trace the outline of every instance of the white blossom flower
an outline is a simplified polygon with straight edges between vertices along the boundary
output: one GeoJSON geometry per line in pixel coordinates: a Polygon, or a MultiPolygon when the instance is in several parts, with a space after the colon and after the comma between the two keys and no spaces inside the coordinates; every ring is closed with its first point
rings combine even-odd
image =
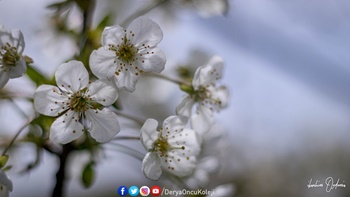
{"type": "Polygon", "coordinates": [[[89,131],[91,136],[97,141],[102,143],[111,140],[120,130],[118,119],[116,114],[106,108],[100,110],[99,108],[103,106],[108,106],[114,103],[118,97],[118,93],[114,84],[110,84],[108,80],[99,80],[89,83],[89,75],[86,69],[82,63],[77,61],[70,61],[59,66],[55,74],[56,82],[58,86],[44,85],[39,86],[34,96],[34,108],[40,113],[49,116],[59,117],[51,124],[50,135],[50,139],[57,143],[66,144],[80,137],[85,129],[89,131]]]}
{"type": "Polygon", "coordinates": [[[181,177],[191,174],[195,167],[196,161],[196,157],[200,151],[200,141],[195,131],[185,128],[186,123],[177,116],[170,116],[163,122],[163,127],[158,130],[158,122],[153,119],[148,119],[146,121],[141,129],[141,141],[144,147],[148,152],[143,160],[142,165],[143,172],[146,177],[153,180],[158,180],[162,173],[162,169],[176,176],[181,177]]]}
{"type": "Polygon", "coordinates": [[[229,92],[225,85],[218,86],[216,82],[221,79],[222,76],[223,62],[221,58],[217,56],[213,56],[207,65],[198,68],[195,73],[192,83],[192,87],[186,91],[190,94],[182,99],[176,110],[178,115],[186,117],[191,119],[192,128],[199,133],[203,133],[208,131],[213,123],[213,116],[214,112],[227,107],[228,102],[229,92]],[[192,114],[192,107],[197,103],[196,112],[192,114]]]}
{"type": "Polygon", "coordinates": [[[102,47],[97,50],[93,51],[90,57],[90,66],[94,75],[101,79],[110,78],[114,79],[117,86],[130,92],[134,91],[136,83],[138,80],[142,72],[153,72],[160,73],[164,68],[166,59],[162,51],[155,46],[162,40],[163,33],[159,26],[151,20],[146,18],[141,17],[134,20],[126,30],[119,26],[106,27],[103,32],[102,37],[102,47]]]}
{"type": "Polygon", "coordinates": [[[17,78],[22,76],[27,70],[26,63],[22,55],[25,45],[23,35],[20,30],[10,30],[3,26],[0,26],[0,88],[3,88],[10,78],[17,78]]]}
{"type": "Polygon", "coordinates": [[[3,197],[7,197],[9,196],[9,192],[12,192],[13,188],[13,184],[12,182],[7,175],[1,168],[0,170],[0,196],[3,197]]]}

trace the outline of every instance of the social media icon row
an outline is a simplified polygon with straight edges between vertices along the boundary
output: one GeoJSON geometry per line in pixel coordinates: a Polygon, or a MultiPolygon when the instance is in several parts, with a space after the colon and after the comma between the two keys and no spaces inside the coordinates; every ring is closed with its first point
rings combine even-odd
{"type": "Polygon", "coordinates": [[[125,196],[129,194],[131,196],[136,196],[139,194],[142,196],[149,196],[150,193],[153,196],[159,196],[161,193],[161,188],[158,186],[154,186],[150,188],[146,186],[142,186],[140,189],[136,186],[132,186],[129,188],[128,188],[125,186],[120,186],[118,189],[118,194],[121,196],[125,196]]]}

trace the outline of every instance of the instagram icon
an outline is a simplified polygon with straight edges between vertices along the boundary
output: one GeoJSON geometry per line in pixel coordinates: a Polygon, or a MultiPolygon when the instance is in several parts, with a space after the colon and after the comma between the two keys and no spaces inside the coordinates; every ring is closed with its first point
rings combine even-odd
{"type": "Polygon", "coordinates": [[[140,192],[141,196],[148,196],[150,194],[150,190],[149,187],[145,186],[143,186],[140,188],[140,192]]]}

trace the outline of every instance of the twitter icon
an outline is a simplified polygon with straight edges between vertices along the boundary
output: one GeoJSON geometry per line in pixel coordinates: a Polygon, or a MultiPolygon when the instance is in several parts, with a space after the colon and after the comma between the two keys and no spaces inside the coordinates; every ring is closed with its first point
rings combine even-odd
{"type": "Polygon", "coordinates": [[[139,193],[139,188],[136,186],[132,186],[130,187],[128,192],[130,196],[137,196],[139,193]]]}

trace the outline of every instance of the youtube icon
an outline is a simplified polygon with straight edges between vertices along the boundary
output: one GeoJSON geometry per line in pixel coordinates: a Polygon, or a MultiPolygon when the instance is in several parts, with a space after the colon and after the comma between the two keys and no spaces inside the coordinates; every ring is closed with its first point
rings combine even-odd
{"type": "Polygon", "coordinates": [[[152,196],[159,196],[161,193],[161,188],[158,186],[154,186],[151,188],[151,192],[152,196]]]}

